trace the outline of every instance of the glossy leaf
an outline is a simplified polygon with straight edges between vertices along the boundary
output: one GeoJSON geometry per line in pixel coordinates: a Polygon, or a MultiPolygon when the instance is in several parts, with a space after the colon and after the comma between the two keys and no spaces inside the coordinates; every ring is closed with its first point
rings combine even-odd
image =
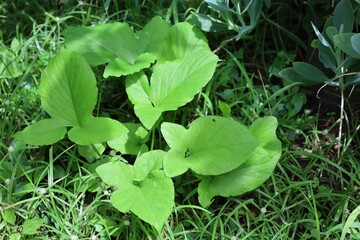
{"type": "Polygon", "coordinates": [[[131,154],[136,155],[142,152],[147,152],[148,148],[145,144],[145,143],[148,139],[148,131],[139,124],[131,123],[124,123],[124,126],[128,129],[128,133],[117,138],[113,140],[107,142],[110,147],[122,153],[123,154],[131,154]]]}
{"type": "Polygon", "coordinates": [[[198,51],[184,58],[169,62],[159,63],[154,66],[153,73],[149,83],[144,73],[140,73],[132,75],[126,79],[126,89],[129,99],[134,105],[135,113],[146,128],[150,129],[156,122],[164,111],[174,110],[184,105],[193,99],[194,95],[198,93],[210,80],[215,70],[218,59],[216,55],[208,51],[198,51]]]}
{"type": "Polygon", "coordinates": [[[336,6],[334,11],[334,15],[333,19],[334,25],[337,28],[338,32],[344,33],[351,32],[352,32],[353,28],[354,20],[354,15],[352,5],[349,0],[341,0],[336,6]]]}
{"type": "Polygon", "coordinates": [[[167,153],[164,160],[164,169],[167,175],[172,177],[180,175],[189,169],[193,170],[195,173],[203,175],[218,175],[235,169],[245,162],[256,147],[257,142],[246,128],[239,123],[233,120],[221,117],[213,116],[201,117],[192,122],[188,130],[172,123],[163,123],[161,126],[161,131],[170,149],[167,153]]]}
{"type": "Polygon", "coordinates": [[[162,227],[171,213],[174,203],[174,189],[173,184],[170,178],[166,177],[163,171],[158,169],[161,167],[164,154],[162,151],[155,151],[151,152],[145,153],[138,158],[134,166],[119,162],[113,163],[109,163],[99,166],[96,170],[100,176],[107,184],[119,187],[112,195],[110,199],[113,205],[119,210],[124,213],[130,211],[137,215],[137,216],[155,227],[158,232],[160,232],[162,227]]]}
{"type": "Polygon", "coordinates": [[[350,56],[354,58],[360,59],[360,53],[357,52],[353,47],[352,37],[356,35],[353,33],[342,33],[344,34],[339,34],[334,36],[334,44],[344,52],[350,56]]]}
{"type": "Polygon", "coordinates": [[[236,196],[253,190],[259,186],[270,177],[281,155],[281,143],[276,136],[277,121],[275,117],[266,117],[256,120],[250,127],[251,134],[258,140],[259,144],[255,150],[251,155],[241,166],[234,170],[217,176],[204,176],[198,188],[199,197],[199,201],[204,208],[211,203],[211,199],[217,195],[226,197],[231,196],[236,196]]]}

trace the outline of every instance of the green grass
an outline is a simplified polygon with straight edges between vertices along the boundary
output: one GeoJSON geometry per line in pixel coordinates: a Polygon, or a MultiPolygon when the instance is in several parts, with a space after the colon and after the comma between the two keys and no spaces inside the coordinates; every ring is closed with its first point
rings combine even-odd
{"type": "MultiPolygon", "coordinates": [[[[256,190],[238,197],[216,198],[208,209],[199,208],[197,193],[191,189],[198,184],[198,180],[184,176],[175,180],[176,190],[176,205],[161,234],[157,236],[155,230],[132,214],[122,214],[111,206],[109,196],[114,189],[108,189],[94,171],[99,162],[90,163],[80,156],[76,147],[65,140],[52,146],[44,147],[27,146],[12,139],[12,135],[33,121],[37,121],[45,117],[37,92],[41,72],[63,44],[62,32],[69,26],[118,21],[125,21],[139,30],[153,15],[159,15],[171,22],[183,21],[188,15],[188,9],[198,7],[189,1],[106,1],[91,1],[86,4],[68,1],[58,5],[53,2],[28,1],[5,2],[0,4],[1,47],[9,49],[21,73],[16,77],[0,77],[0,128],[2,140],[0,144],[0,239],[16,239],[26,219],[41,218],[45,222],[35,235],[22,235],[22,239],[229,239],[340,239],[343,233],[346,239],[360,239],[360,223],[356,214],[348,234],[344,232],[344,225],[350,215],[360,204],[360,172],[359,125],[358,110],[349,108],[347,116],[340,157],[337,156],[337,133],[339,122],[336,112],[331,116],[321,113],[322,106],[311,101],[292,102],[293,96],[310,91],[314,92],[318,89],[305,89],[295,86],[284,87],[274,74],[270,67],[284,67],[296,58],[301,58],[303,50],[295,48],[300,42],[307,44],[301,37],[297,38],[287,31],[293,24],[291,12],[280,17],[279,13],[284,13],[283,1],[274,1],[273,7],[265,12],[266,16],[259,24],[259,28],[247,39],[227,45],[217,53],[222,59],[212,81],[195,99],[180,110],[165,116],[185,125],[199,115],[221,114],[219,100],[231,106],[231,115],[247,124],[264,115],[275,115],[279,122],[278,136],[283,144],[282,156],[271,178],[256,190]],[[274,64],[274,60],[281,52],[282,60],[274,64]],[[16,38],[18,43],[11,49],[11,42],[16,38]],[[282,37],[289,40],[281,42],[282,37]]],[[[115,91],[123,86],[113,81],[104,81],[98,73],[99,87],[102,93],[97,111],[126,118],[135,118],[128,103],[107,102],[108,95],[120,100],[125,98],[115,91]]],[[[216,48],[225,39],[231,39],[233,32],[208,35],[210,47],[216,48]]],[[[122,157],[106,150],[102,157],[122,157]]],[[[286,10],[294,6],[287,2],[286,10]]],[[[160,145],[160,141],[153,143],[160,145]]]]}

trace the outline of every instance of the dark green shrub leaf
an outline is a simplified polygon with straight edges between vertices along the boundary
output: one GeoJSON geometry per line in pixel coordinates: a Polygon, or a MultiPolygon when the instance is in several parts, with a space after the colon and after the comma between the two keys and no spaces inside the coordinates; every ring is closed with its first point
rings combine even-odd
{"type": "MultiPolygon", "coordinates": [[[[360,59],[360,53],[357,52],[353,47],[354,45],[351,39],[356,34],[352,33],[342,33],[344,34],[339,34],[334,36],[334,42],[335,46],[339,48],[344,52],[350,56],[354,58],[360,59]]],[[[355,46],[356,48],[356,44],[355,42],[355,46]]]]}
{"type": "Polygon", "coordinates": [[[334,15],[333,19],[334,25],[337,29],[339,33],[343,33],[352,32],[353,29],[354,19],[353,9],[351,4],[349,0],[341,0],[336,6],[334,11],[334,15]]]}
{"type": "Polygon", "coordinates": [[[306,80],[310,83],[318,84],[325,83],[325,82],[330,80],[323,72],[314,66],[310,64],[303,62],[294,62],[293,65],[294,69],[302,78],[306,80]]]}
{"type": "Polygon", "coordinates": [[[190,22],[203,31],[208,32],[222,32],[230,30],[229,26],[224,23],[210,17],[206,15],[199,13],[193,13],[189,21],[190,22]]]}
{"type": "Polygon", "coordinates": [[[226,118],[215,116],[201,117],[192,122],[188,130],[179,125],[171,123],[163,123],[161,126],[161,132],[170,148],[165,157],[164,162],[164,169],[167,175],[172,177],[177,176],[185,172],[189,169],[193,170],[195,173],[203,175],[218,175],[233,170],[246,161],[257,145],[257,141],[245,127],[236,121],[226,118]]]}
{"type": "Polygon", "coordinates": [[[259,186],[270,177],[281,155],[281,143],[276,136],[277,121],[275,117],[263,117],[265,118],[256,120],[250,127],[251,134],[255,137],[259,144],[248,159],[236,169],[226,173],[216,176],[204,176],[198,188],[199,198],[200,204],[204,207],[208,206],[211,202],[212,198],[217,195],[226,197],[231,196],[236,196],[253,190],[259,186]]]}
{"type": "Polygon", "coordinates": [[[352,36],[351,39],[351,43],[352,47],[357,53],[358,54],[360,55],[360,34],[356,34],[352,36]]]}

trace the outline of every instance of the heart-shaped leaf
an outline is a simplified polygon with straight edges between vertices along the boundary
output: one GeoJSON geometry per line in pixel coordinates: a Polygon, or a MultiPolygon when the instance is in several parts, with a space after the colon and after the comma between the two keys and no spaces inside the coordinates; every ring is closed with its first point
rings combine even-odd
{"type": "Polygon", "coordinates": [[[195,173],[203,175],[219,175],[234,170],[246,161],[256,147],[258,142],[251,134],[248,129],[236,121],[226,118],[215,116],[207,116],[199,118],[192,122],[188,130],[172,123],[163,123],[161,126],[161,131],[170,148],[165,157],[164,162],[164,169],[167,175],[172,177],[180,175],[189,169],[193,170],[195,173]]]}
{"type": "Polygon", "coordinates": [[[154,125],[164,111],[174,110],[184,105],[193,99],[194,95],[198,93],[210,80],[215,70],[218,59],[217,56],[208,51],[198,51],[184,58],[169,62],[159,63],[154,66],[153,73],[149,83],[145,74],[141,73],[133,74],[126,79],[126,90],[130,100],[135,105],[134,108],[136,114],[145,127],[149,129],[154,125]]]}
{"type": "Polygon", "coordinates": [[[133,166],[120,162],[108,163],[99,166],[96,170],[100,176],[107,184],[119,187],[112,195],[110,199],[113,205],[122,212],[126,212],[130,211],[137,215],[138,217],[152,225],[159,232],[170,214],[174,205],[174,189],[173,184],[170,178],[165,176],[164,172],[160,170],[165,153],[161,151],[153,151],[142,154],[136,161],[135,165],[133,166]]]}
{"type": "Polygon", "coordinates": [[[51,117],[29,126],[22,131],[13,136],[17,139],[31,144],[40,145],[52,144],[63,138],[66,132],[66,127],[73,127],[69,132],[69,138],[77,144],[86,145],[104,142],[118,137],[128,132],[127,130],[120,122],[107,118],[98,118],[91,115],[96,103],[97,95],[96,79],[90,67],[84,58],[79,54],[70,51],[64,50],[53,58],[42,74],[39,92],[40,92],[41,102],[43,107],[51,117]]]}
{"type": "Polygon", "coordinates": [[[258,119],[251,125],[250,130],[252,134],[259,142],[259,144],[255,150],[251,155],[241,166],[234,170],[218,176],[204,176],[198,188],[199,198],[201,205],[205,207],[209,205],[213,197],[218,195],[227,197],[230,196],[237,196],[252,190],[261,185],[264,181],[270,177],[281,155],[281,142],[277,139],[276,134],[277,121],[275,117],[265,117],[262,119],[258,119]]]}

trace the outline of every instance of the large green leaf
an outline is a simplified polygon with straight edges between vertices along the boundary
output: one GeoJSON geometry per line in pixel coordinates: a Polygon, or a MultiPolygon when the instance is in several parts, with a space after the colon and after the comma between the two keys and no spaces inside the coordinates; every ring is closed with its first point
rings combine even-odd
{"type": "Polygon", "coordinates": [[[207,116],[199,118],[192,122],[188,130],[172,123],[163,123],[161,126],[161,131],[170,148],[165,157],[164,162],[164,169],[167,175],[173,177],[181,174],[190,169],[198,174],[205,175],[217,175],[225,173],[235,169],[245,162],[257,146],[258,142],[251,134],[248,129],[236,121],[226,118],[215,116],[207,116]]]}
{"type": "Polygon", "coordinates": [[[264,181],[270,177],[281,155],[281,142],[277,139],[276,134],[277,121],[275,117],[265,117],[262,119],[258,119],[251,125],[250,130],[252,134],[259,142],[259,144],[255,150],[251,155],[241,166],[234,170],[218,176],[204,176],[198,188],[199,198],[201,205],[205,207],[209,205],[213,197],[218,195],[227,197],[240,195],[256,188],[261,185],[264,181]]]}
{"type": "Polygon", "coordinates": [[[155,64],[152,76],[149,84],[147,77],[142,73],[132,75],[126,79],[126,90],[130,100],[134,105],[135,113],[146,128],[150,129],[156,123],[162,112],[167,111],[174,110],[184,105],[193,99],[194,95],[198,93],[210,80],[215,70],[218,59],[217,56],[209,51],[198,51],[184,58],[173,61],[155,64]]]}
{"type": "Polygon", "coordinates": [[[162,227],[171,213],[174,203],[174,189],[173,184],[170,178],[165,176],[164,172],[160,170],[165,153],[161,151],[153,151],[151,152],[145,153],[138,158],[134,166],[129,165],[121,162],[109,163],[100,166],[95,170],[105,182],[110,185],[117,186],[118,188],[112,195],[110,199],[113,205],[122,212],[126,212],[130,211],[137,215],[138,217],[152,225],[160,232],[162,227]]]}
{"type": "Polygon", "coordinates": [[[303,62],[294,62],[293,65],[295,71],[304,79],[308,82],[310,83],[319,84],[324,83],[330,80],[323,72],[313,65],[303,62]]]}
{"type": "Polygon", "coordinates": [[[79,54],[66,50],[64,50],[54,57],[44,71],[41,78],[40,91],[41,102],[43,107],[52,118],[44,120],[29,126],[22,131],[14,135],[16,139],[32,144],[41,145],[52,144],[63,138],[66,132],[66,126],[75,127],[69,131],[69,138],[77,144],[85,145],[98,143],[113,139],[127,133],[127,129],[119,122],[108,118],[98,118],[91,115],[96,103],[97,94],[96,79],[91,69],[85,59],[79,54]]]}
{"type": "Polygon", "coordinates": [[[114,23],[102,25],[98,25],[93,27],[73,27],[68,29],[65,33],[65,46],[71,50],[82,53],[88,62],[92,65],[99,65],[109,62],[108,66],[105,68],[104,77],[113,76],[118,76],[132,74],[150,66],[155,60],[157,56],[162,43],[168,32],[169,26],[159,17],[154,17],[143,29],[141,32],[135,34],[130,26],[125,23],[114,23]]]}
{"type": "Polygon", "coordinates": [[[171,27],[163,45],[162,46],[158,60],[159,62],[170,61],[187,57],[193,53],[201,50],[210,51],[206,38],[200,30],[188,23],[185,22],[176,24],[171,27]]]}
{"type": "Polygon", "coordinates": [[[69,123],[69,125],[78,126],[82,124],[83,119],[91,115],[97,100],[97,89],[95,77],[89,65],[81,55],[68,51],[62,51],[53,58],[43,72],[39,90],[42,106],[51,117],[62,119],[69,123]]]}
{"type": "Polygon", "coordinates": [[[16,133],[13,137],[19,141],[25,142],[29,144],[36,145],[42,145],[51,144],[55,143],[60,140],[63,139],[67,131],[66,128],[66,122],[54,118],[49,119],[44,119],[29,126],[22,131],[16,133]]]}
{"type": "Polygon", "coordinates": [[[141,152],[145,152],[149,149],[148,148],[145,143],[148,139],[148,131],[139,124],[131,123],[124,123],[124,126],[128,129],[128,133],[117,138],[113,140],[107,142],[110,147],[116,150],[121,152],[123,154],[131,154],[136,155],[140,153],[141,152]]]}
{"type": "Polygon", "coordinates": [[[354,23],[354,16],[353,9],[352,5],[349,0],[341,0],[336,6],[334,11],[334,15],[333,19],[334,25],[337,29],[338,31],[342,30],[341,33],[343,33],[352,32],[354,23]]]}

